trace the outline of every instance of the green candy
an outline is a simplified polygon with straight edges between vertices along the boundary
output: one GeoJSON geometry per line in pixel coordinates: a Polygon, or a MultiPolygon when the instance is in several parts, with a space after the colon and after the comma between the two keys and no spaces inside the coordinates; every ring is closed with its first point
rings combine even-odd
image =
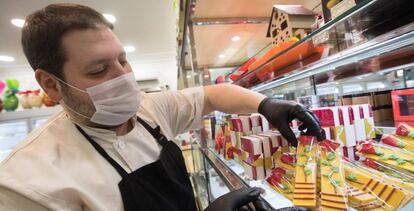
{"type": "Polygon", "coordinates": [[[293,176],[294,176],[292,172],[288,171],[285,176],[289,179],[293,178],[293,176]]]}
{"type": "Polygon", "coordinates": [[[409,132],[408,136],[412,138],[414,138],[414,131],[410,131],[412,132],[409,132]]]}
{"type": "Polygon", "coordinates": [[[399,156],[394,154],[391,154],[389,157],[390,160],[395,160],[399,159],[399,156]]]}
{"type": "Polygon", "coordinates": [[[383,150],[379,149],[377,149],[376,151],[375,149],[375,154],[380,156],[384,155],[384,154],[383,150]]]}
{"type": "Polygon", "coordinates": [[[329,152],[327,155],[327,160],[330,161],[334,160],[336,156],[334,152],[329,152]]]}
{"type": "Polygon", "coordinates": [[[406,163],[406,161],[402,159],[398,158],[396,161],[398,165],[402,165],[406,163]]]}
{"type": "Polygon", "coordinates": [[[311,148],[312,150],[311,146],[307,145],[306,147],[305,145],[304,151],[307,152],[311,152],[311,148]]]}
{"type": "Polygon", "coordinates": [[[282,189],[285,190],[289,190],[289,188],[287,184],[286,183],[282,183],[282,189]]]}
{"type": "Polygon", "coordinates": [[[299,152],[298,155],[302,157],[305,157],[306,155],[306,153],[304,152],[299,152]]]}
{"type": "Polygon", "coordinates": [[[398,141],[397,144],[397,146],[401,148],[405,148],[406,147],[406,143],[402,142],[403,141],[398,141]]]}
{"type": "Polygon", "coordinates": [[[321,164],[325,166],[329,166],[330,164],[327,160],[323,160],[322,159],[321,164]]]}
{"type": "Polygon", "coordinates": [[[390,176],[392,176],[396,178],[402,179],[401,176],[393,172],[390,176]]]}
{"type": "Polygon", "coordinates": [[[334,167],[331,169],[334,173],[338,173],[339,172],[339,168],[338,167],[334,167]]]}
{"type": "Polygon", "coordinates": [[[379,160],[386,161],[384,160],[388,160],[388,158],[386,158],[386,157],[382,155],[382,156],[379,157],[379,160]]]}
{"type": "Polygon", "coordinates": [[[352,181],[352,182],[356,182],[357,180],[357,178],[354,173],[349,174],[347,177],[346,175],[346,179],[352,181]]]}
{"type": "Polygon", "coordinates": [[[304,173],[307,177],[308,176],[312,174],[312,172],[309,168],[305,167],[304,169],[304,173]]]}

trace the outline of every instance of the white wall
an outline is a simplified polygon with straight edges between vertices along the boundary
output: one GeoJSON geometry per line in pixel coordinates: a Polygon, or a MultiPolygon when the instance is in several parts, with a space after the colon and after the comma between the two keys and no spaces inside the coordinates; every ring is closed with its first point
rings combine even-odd
{"type": "Polygon", "coordinates": [[[137,80],[150,79],[154,78],[158,78],[159,82],[159,86],[163,87],[167,84],[171,90],[176,90],[177,88],[178,73],[176,57],[176,52],[165,52],[163,53],[140,55],[139,58],[128,58],[137,80]]]}
{"type": "MultiPolygon", "coordinates": [[[[162,53],[141,55],[138,57],[134,57],[128,58],[137,80],[148,79],[152,79],[157,78],[159,82],[158,86],[165,87],[165,84],[169,86],[171,90],[177,90],[177,63],[175,58],[176,52],[166,52],[162,53]]],[[[7,66],[2,66],[0,69],[0,81],[4,81],[6,79],[15,79],[19,80],[20,84],[19,90],[31,90],[40,88],[36,81],[34,76],[34,72],[29,65],[11,65],[7,66]]]]}
{"type": "Polygon", "coordinates": [[[30,66],[28,65],[10,65],[6,67],[4,65],[0,70],[0,81],[4,81],[3,82],[7,79],[17,79],[20,83],[19,90],[30,90],[39,89],[40,87],[37,83],[34,76],[34,72],[30,66]]]}

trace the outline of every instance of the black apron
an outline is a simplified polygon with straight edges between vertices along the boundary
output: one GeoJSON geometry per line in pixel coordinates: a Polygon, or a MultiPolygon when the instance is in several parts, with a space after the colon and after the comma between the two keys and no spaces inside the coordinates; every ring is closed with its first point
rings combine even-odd
{"type": "Polygon", "coordinates": [[[160,127],[153,128],[144,121],[138,117],[137,119],[155,139],[162,147],[159,159],[136,170],[129,174],[114,160],[90,137],[77,125],[76,126],[78,129],[101,155],[115,168],[122,178],[118,185],[122,198],[125,211],[155,210],[182,211],[193,211],[197,210],[192,187],[185,165],[181,150],[174,142],[168,141],[166,137],[160,133],[160,127]]]}

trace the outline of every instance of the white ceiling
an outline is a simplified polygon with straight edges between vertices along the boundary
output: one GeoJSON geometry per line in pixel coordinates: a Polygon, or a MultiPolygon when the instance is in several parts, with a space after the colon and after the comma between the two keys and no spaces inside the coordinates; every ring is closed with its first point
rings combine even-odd
{"type": "Polygon", "coordinates": [[[27,15],[49,4],[67,2],[77,3],[89,6],[97,10],[102,13],[109,13],[114,15],[118,19],[114,24],[116,33],[123,44],[135,46],[136,52],[128,54],[129,60],[133,65],[137,78],[157,78],[160,74],[164,75],[160,78],[172,78],[174,82],[160,82],[161,85],[166,84],[173,88],[177,86],[170,83],[176,83],[177,74],[176,59],[176,14],[173,9],[172,0],[168,1],[162,0],[122,0],[118,1],[110,0],[86,0],[80,1],[68,0],[64,1],[56,0],[0,0],[0,55],[7,55],[15,57],[15,61],[11,63],[0,62],[0,73],[19,67],[26,69],[30,69],[22,51],[20,43],[21,30],[10,23],[11,18],[23,18],[27,15]],[[157,64],[156,70],[152,70],[150,64],[157,64]],[[162,68],[159,64],[165,64],[162,68]]]}
{"type": "MultiPolygon", "coordinates": [[[[9,63],[0,62],[0,81],[5,73],[9,77],[18,74],[33,74],[23,54],[20,43],[20,29],[10,23],[11,18],[23,18],[34,11],[52,3],[69,2],[78,3],[90,6],[103,13],[110,13],[116,16],[117,20],[114,31],[125,45],[134,45],[137,51],[127,55],[132,65],[137,79],[158,78],[161,87],[167,84],[174,90],[177,83],[176,50],[176,14],[173,10],[172,0],[85,0],[81,1],[39,0],[0,0],[0,55],[7,55],[15,57],[16,61],[9,63]]],[[[265,37],[267,29],[267,23],[260,24],[235,24],[200,26],[194,25],[194,33],[197,58],[199,65],[220,66],[239,64],[246,60],[269,43],[270,39],[265,37]],[[229,39],[236,34],[242,38],[239,42],[233,42],[229,39]],[[218,58],[218,54],[225,54],[224,58],[218,58]]],[[[272,6],[276,4],[300,4],[310,9],[316,8],[315,12],[320,12],[320,7],[316,7],[321,0],[197,0],[193,18],[240,18],[247,17],[266,18],[270,16],[272,6]]]]}

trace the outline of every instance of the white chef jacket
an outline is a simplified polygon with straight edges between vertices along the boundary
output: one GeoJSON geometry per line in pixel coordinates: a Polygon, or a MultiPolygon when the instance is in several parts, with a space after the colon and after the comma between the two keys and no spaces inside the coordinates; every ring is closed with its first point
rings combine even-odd
{"type": "MultiPolygon", "coordinates": [[[[31,132],[23,143],[18,145],[13,151],[0,165],[0,210],[28,210],[33,211],[42,210],[88,210],[111,211],[123,210],[123,204],[118,185],[121,179],[117,172],[93,147],[77,129],[67,114],[63,111],[55,115],[43,125],[31,132]]],[[[178,91],[169,91],[157,93],[141,94],[141,103],[137,115],[153,127],[159,125],[163,134],[170,140],[180,133],[201,127],[201,121],[204,102],[204,94],[202,86],[178,91]]],[[[101,147],[129,173],[158,159],[161,147],[142,125],[135,121],[134,128],[126,135],[117,137],[114,131],[83,126],[82,127],[101,147]]]]}

